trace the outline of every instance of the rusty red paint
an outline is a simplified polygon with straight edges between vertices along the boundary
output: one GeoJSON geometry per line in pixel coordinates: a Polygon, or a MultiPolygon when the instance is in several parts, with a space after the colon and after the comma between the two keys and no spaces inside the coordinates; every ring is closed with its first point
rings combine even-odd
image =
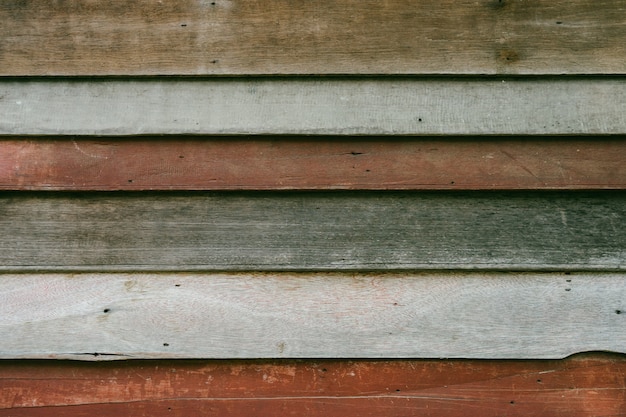
{"type": "Polygon", "coordinates": [[[626,189],[626,141],[619,138],[344,138],[328,137],[302,138],[201,138],[179,137],[153,138],[142,137],[121,139],[65,138],[5,138],[0,140],[0,190],[281,190],[352,189],[431,190],[550,189],[626,189]]]}
{"type": "Polygon", "coordinates": [[[230,361],[137,361],[102,363],[91,363],[48,361],[0,361],[0,416],[121,416],[257,415],[332,416],[376,416],[383,415],[416,416],[591,416],[626,415],[626,357],[600,353],[579,355],[563,360],[536,361],[418,360],[230,361]]]}

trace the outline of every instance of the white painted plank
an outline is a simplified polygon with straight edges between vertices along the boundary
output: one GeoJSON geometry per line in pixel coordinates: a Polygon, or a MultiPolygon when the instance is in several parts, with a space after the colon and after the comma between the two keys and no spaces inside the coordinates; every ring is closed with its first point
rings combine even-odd
{"type": "Polygon", "coordinates": [[[218,79],[84,80],[54,80],[10,79],[0,80],[0,135],[129,135],[152,134],[307,134],[374,135],[401,134],[412,135],[621,134],[626,133],[626,85],[621,78],[575,79],[478,80],[381,78],[361,79],[322,78],[314,79],[218,79]]]}
{"type": "Polygon", "coordinates": [[[95,193],[89,194],[21,193],[0,194],[0,269],[7,272],[36,271],[130,272],[135,271],[267,271],[288,270],[293,271],[446,269],[588,271],[592,270],[613,271],[626,269],[626,192],[592,193],[543,192],[509,193],[317,192],[287,193],[95,193]]]}
{"type": "Polygon", "coordinates": [[[626,352],[626,287],[624,274],[443,273],[343,275],[342,274],[50,274],[0,275],[0,358],[65,358],[85,360],[105,360],[139,358],[432,358],[561,358],[577,352],[599,350],[626,352]]]}

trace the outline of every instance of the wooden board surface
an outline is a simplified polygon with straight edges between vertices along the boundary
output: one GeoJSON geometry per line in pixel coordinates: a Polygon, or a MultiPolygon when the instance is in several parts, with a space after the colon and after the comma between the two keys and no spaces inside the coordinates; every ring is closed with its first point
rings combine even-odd
{"type": "Polygon", "coordinates": [[[626,138],[591,137],[587,138],[449,138],[379,138],[305,137],[277,138],[167,137],[129,138],[0,138],[0,189],[5,190],[319,190],[340,189],[401,190],[579,189],[626,189],[626,138]]]}
{"type": "Polygon", "coordinates": [[[349,79],[339,78],[283,79],[276,78],[104,80],[55,80],[9,79],[0,81],[0,135],[62,135],[247,134],[404,135],[594,135],[626,133],[626,84],[622,78],[573,78],[501,80],[497,79],[418,79],[392,78],[349,79]]]}
{"type": "Polygon", "coordinates": [[[626,268],[626,194],[621,192],[585,193],[542,192],[522,193],[301,192],[297,193],[99,193],[67,194],[14,192],[1,194],[0,217],[0,271],[52,270],[71,271],[256,270],[405,270],[409,269],[622,270],[626,268]]]}
{"type": "Polygon", "coordinates": [[[624,74],[626,70],[626,26],[624,22],[626,7],[622,1],[602,0],[540,0],[526,1],[504,0],[418,0],[389,0],[381,3],[373,0],[343,0],[324,4],[312,1],[258,0],[181,0],[174,2],[110,0],[105,2],[74,0],[60,2],[4,0],[0,4],[0,75],[82,75],[315,74],[624,74]]]}
{"type": "Polygon", "coordinates": [[[435,272],[396,274],[289,274],[285,273],[205,274],[36,274],[0,275],[0,334],[0,359],[19,358],[101,360],[156,358],[509,358],[560,358],[584,351],[608,351],[626,353],[626,290],[624,273],[472,273],[435,272]]]}
{"type": "Polygon", "coordinates": [[[205,415],[258,416],[295,415],[308,417],[397,416],[447,417],[497,417],[502,416],[545,417],[623,416],[626,411],[624,400],[626,389],[623,376],[626,371],[626,360],[618,355],[595,354],[577,356],[559,361],[457,361],[410,360],[390,361],[345,361],[327,360],[305,361],[136,361],[92,364],[52,361],[0,361],[0,416],[56,416],[63,417],[92,416],[178,416],[205,415]]]}

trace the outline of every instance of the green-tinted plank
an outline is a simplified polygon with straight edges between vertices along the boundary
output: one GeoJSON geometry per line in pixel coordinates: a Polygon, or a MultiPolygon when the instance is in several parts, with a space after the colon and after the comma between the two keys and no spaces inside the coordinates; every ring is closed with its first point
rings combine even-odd
{"type": "Polygon", "coordinates": [[[626,194],[620,192],[586,193],[362,193],[205,193],[183,194],[33,194],[5,193],[0,196],[0,270],[84,270],[97,271],[152,270],[396,270],[416,269],[621,270],[625,268],[626,249],[626,194]]]}

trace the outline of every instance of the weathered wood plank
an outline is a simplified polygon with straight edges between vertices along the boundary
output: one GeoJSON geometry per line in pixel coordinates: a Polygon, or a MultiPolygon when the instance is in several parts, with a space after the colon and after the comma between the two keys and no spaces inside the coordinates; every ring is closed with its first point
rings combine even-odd
{"type": "Polygon", "coordinates": [[[423,138],[345,138],[341,137],[243,138],[206,137],[144,138],[131,139],[109,138],[12,138],[0,139],[0,190],[314,190],[335,189],[410,190],[569,189],[626,189],[626,140],[622,138],[470,138],[423,138]]]}
{"type": "Polygon", "coordinates": [[[264,416],[287,415],[337,417],[390,415],[444,417],[552,416],[559,417],[619,416],[624,414],[626,391],[623,376],[626,371],[626,361],[617,355],[596,354],[578,356],[560,361],[445,361],[421,360],[369,361],[142,361],[91,363],[48,361],[0,361],[0,416],[80,416],[87,415],[110,416],[182,416],[199,415],[264,416]]]}
{"type": "Polygon", "coordinates": [[[11,79],[0,82],[0,135],[129,135],[152,134],[281,134],[375,135],[517,135],[626,134],[626,83],[620,78],[578,79],[528,79],[508,80],[375,78],[363,79],[322,78],[318,79],[235,79],[165,79],[96,81],[11,79]]]}
{"type": "Polygon", "coordinates": [[[0,271],[45,270],[101,271],[226,270],[398,270],[417,269],[622,270],[626,268],[626,194],[618,192],[592,193],[412,193],[408,192],[274,193],[186,193],[150,194],[140,193],[44,194],[14,192],[0,195],[0,271]]]}
{"type": "Polygon", "coordinates": [[[0,6],[0,75],[60,75],[295,74],[603,74],[626,73],[626,26],[624,22],[626,7],[622,1],[596,0],[473,1],[469,0],[389,0],[383,3],[367,0],[344,0],[328,3],[276,0],[183,0],[167,2],[111,0],[104,2],[77,0],[60,2],[4,0],[0,6]]]}
{"type": "Polygon", "coordinates": [[[148,358],[521,358],[561,358],[574,353],[594,350],[626,352],[625,313],[626,288],[623,273],[441,273],[384,274],[231,274],[24,274],[0,276],[0,333],[0,359],[65,358],[85,360],[106,360],[148,358]]]}

